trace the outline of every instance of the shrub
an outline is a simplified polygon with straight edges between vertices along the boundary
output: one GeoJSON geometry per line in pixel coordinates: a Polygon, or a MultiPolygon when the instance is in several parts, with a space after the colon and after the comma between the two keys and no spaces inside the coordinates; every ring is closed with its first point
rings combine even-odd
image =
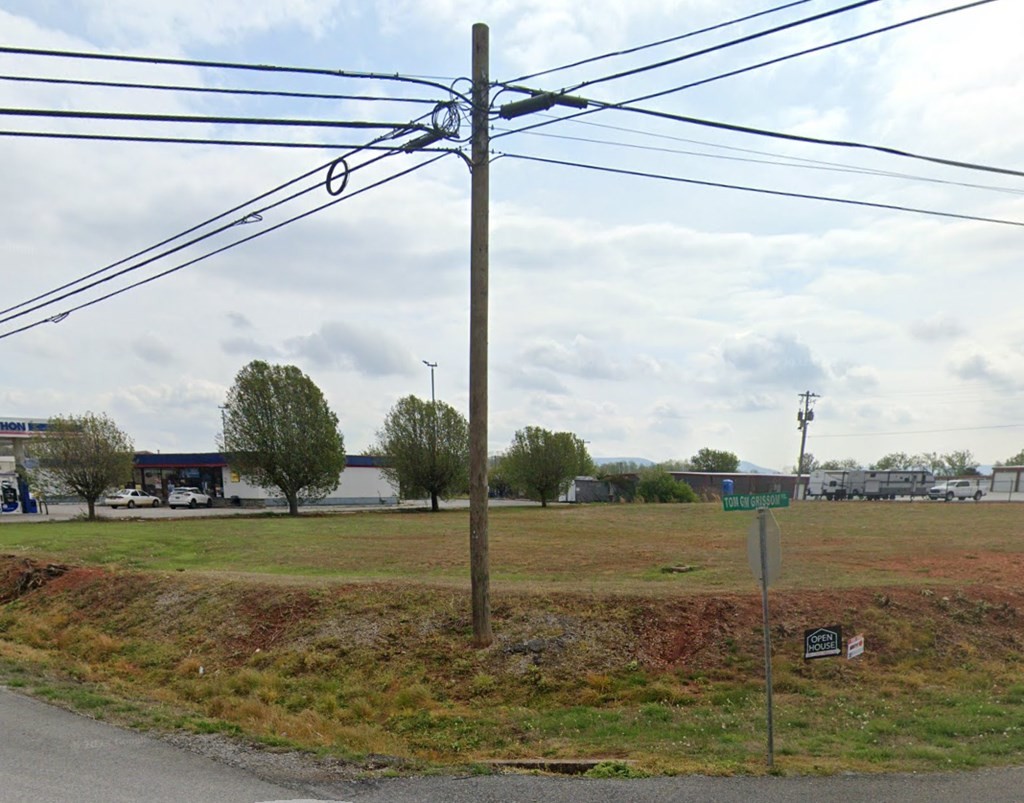
{"type": "Polygon", "coordinates": [[[687,483],[676,479],[664,469],[656,467],[642,470],[636,490],[637,501],[662,503],[675,502],[691,503],[698,501],[697,495],[687,483]]]}

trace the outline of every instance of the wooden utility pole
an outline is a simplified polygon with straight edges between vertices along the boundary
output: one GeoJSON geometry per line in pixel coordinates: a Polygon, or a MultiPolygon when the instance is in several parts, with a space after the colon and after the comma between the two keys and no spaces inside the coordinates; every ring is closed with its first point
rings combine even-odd
{"type": "Polygon", "coordinates": [[[492,644],[489,589],[488,502],[488,305],[489,257],[489,27],[477,22],[472,29],[472,67],[471,234],[469,410],[470,470],[470,542],[473,640],[474,646],[483,647],[492,644]]]}
{"type": "Polygon", "coordinates": [[[803,403],[802,409],[798,410],[797,418],[798,422],[798,429],[802,431],[800,452],[796,469],[797,477],[793,496],[794,500],[802,499],[805,495],[801,493],[803,467],[806,445],[807,429],[814,416],[811,406],[813,399],[819,398],[819,394],[812,393],[809,390],[799,396],[803,403]]]}

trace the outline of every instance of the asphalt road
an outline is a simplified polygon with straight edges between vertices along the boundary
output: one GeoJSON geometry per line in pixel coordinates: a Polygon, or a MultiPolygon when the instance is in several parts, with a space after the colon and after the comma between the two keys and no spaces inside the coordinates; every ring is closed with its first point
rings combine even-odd
{"type": "Polygon", "coordinates": [[[0,802],[5,803],[40,803],[72,801],[79,803],[178,803],[214,801],[225,803],[311,799],[308,795],[267,783],[242,770],[233,768],[137,733],[120,729],[2,689],[0,693],[0,802]]]}
{"type": "Polygon", "coordinates": [[[768,777],[711,778],[704,776],[626,780],[605,780],[527,775],[395,778],[357,781],[304,778],[293,783],[262,781],[255,771],[224,764],[153,738],[77,715],[0,687],[0,803],[44,803],[75,800],[79,803],[267,803],[271,801],[329,800],[338,803],[680,803],[714,801],[718,803],[797,803],[838,799],[847,803],[935,803],[969,801],[1008,803],[1023,800],[1024,767],[955,774],[851,775],[790,778],[768,777]]]}

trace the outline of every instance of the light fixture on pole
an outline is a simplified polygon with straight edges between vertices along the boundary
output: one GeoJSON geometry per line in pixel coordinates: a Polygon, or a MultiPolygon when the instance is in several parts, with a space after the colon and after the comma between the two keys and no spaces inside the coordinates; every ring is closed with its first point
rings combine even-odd
{"type": "Polygon", "coordinates": [[[426,360],[422,360],[423,364],[430,368],[431,378],[431,395],[432,405],[435,401],[434,371],[438,364],[436,362],[432,363],[426,360]]]}

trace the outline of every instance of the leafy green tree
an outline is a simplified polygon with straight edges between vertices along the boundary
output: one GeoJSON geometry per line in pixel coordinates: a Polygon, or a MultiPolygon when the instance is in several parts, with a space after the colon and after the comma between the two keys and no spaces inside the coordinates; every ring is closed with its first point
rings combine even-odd
{"type": "Polygon", "coordinates": [[[937,476],[946,476],[950,473],[946,462],[942,456],[935,452],[926,452],[914,457],[914,468],[919,468],[930,471],[937,476]]]}
{"type": "Polygon", "coordinates": [[[130,438],[108,417],[88,412],[80,416],[53,417],[48,422],[45,434],[31,444],[31,453],[39,462],[39,467],[30,473],[31,481],[48,495],[75,495],[85,500],[88,510],[88,518],[94,521],[96,501],[106,492],[131,480],[133,471],[134,447],[130,438]]]}
{"type": "Polygon", "coordinates": [[[635,491],[635,499],[649,503],[660,503],[679,502],[690,503],[698,501],[698,497],[692,488],[686,483],[676,479],[666,470],[658,466],[642,470],[635,491]]]}
{"type": "Polygon", "coordinates": [[[607,462],[595,467],[595,475],[600,479],[604,479],[611,476],[617,476],[627,474],[637,474],[647,465],[630,460],[607,462]]]}
{"type": "Polygon", "coordinates": [[[977,474],[978,463],[970,450],[960,450],[942,454],[942,458],[946,465],[950,476],[967,476],[977,474]]]}
{"type": "Polygon", "coordinates": [[[570,484],[575,477],[592,473],[594,466],[583,441],[573,433],[563,432],[554,433],[539,427],[529,426],[516,432],[510,447],[504,456],[501,465],[509,481],[517,488],[523,490],[528,498],[539,500],[543,506],[567,491],[570,484]]]}
{"type": "Polygon", "coordinates": [[[813,471],[821,467],[813,454],[809,452],[805,452],[802,459],[802,465],[798,467],[794,467],[794,473],[804,475],[808,475],[813,471]]]}
{"type": "Polygon", "coordinates": [[[824,461],[818,466],[819,469],[826,470],[836,470],[840,471],[849,470],[855,470],[860,468],[860,463],[856,459],[850,458],[844,459],[836,459],[824,461]]]}
{"type": "Polygon", "coordinates": [[[229,392],[224,410],[223,446],[232,467],[250,482],[264,488],[276,488],[287,501],[290,515],[297,515],[300,502],[321,499],[337,486],[346,462],[343,437],[338,428],[338,418],[315,383],[295,366],[272,365],[256,359],[239,371],[229,392]]]}
{"type": "Polygon", "coordinates": [[[896,452],[885,455],[869,467],[870,469],[881,471],[896,471],[913,469],[915,466],[915,457],[902,452],[896,452]]]}
{"type": "Polygon", "coordinates": [[[399,400],[388,413],[382,427],[377,433],[377,449],[387,459],[383,473],[398,487],[403,498],[416,498],[430,496],[432,511],[440,510],[438,500],[466,490],[468,483],[469,446],[468,423],[464,416],[448,404],[439,401],[428,402],[411,395],[399,400]]]}
{"type": "Polygon", "coordinates": [[[1001,466],[1019,466],[1024,465],[1024,448],[1021,451],[1003,461],[997,461],[994,465],[1001,466]]]}
{"type": "Polygon", "coordinates": [[[691,470],[701,472],[734,472],[738,470],[740,461],[737,455],[731,452],[722,450],[714,450],[706,447],[700,449],[689,461],[691,470]]]}
{"type": "Polygon", "coordinates": [[[690,463],[686,460],[672,459],[660,462],[656,466],[668,472],[677,471],[690,471],[690,463]]]}

